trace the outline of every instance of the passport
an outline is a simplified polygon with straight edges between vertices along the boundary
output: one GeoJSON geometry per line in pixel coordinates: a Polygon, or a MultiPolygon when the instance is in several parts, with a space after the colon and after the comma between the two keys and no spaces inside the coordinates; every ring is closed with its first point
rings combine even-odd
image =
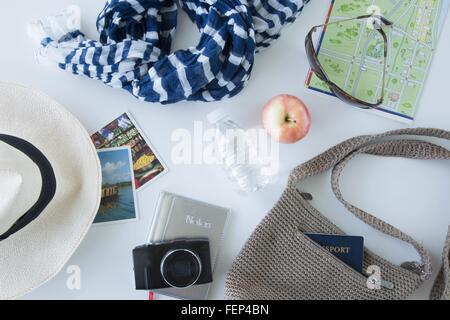
{"type": "Polygon", "coordinates": [[[363,274],[364,241],[364,238],[360,236],[340,235],[327,234],[309,233],[305,233],[309,238],[324,248],[339,259],[357,271],[363,274]]]}

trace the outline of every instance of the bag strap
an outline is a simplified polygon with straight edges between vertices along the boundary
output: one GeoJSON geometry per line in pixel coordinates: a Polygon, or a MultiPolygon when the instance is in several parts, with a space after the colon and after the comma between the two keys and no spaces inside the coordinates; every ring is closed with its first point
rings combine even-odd
{"type": "Polygon", "coordinates": [[[442,258],[442,266],[433,286],[430,296],[430,299],[437,300],[450,299],[450,227],[449,229],[446,241],[446,245],[444,248],[442,258]]]}
{"type": "MultiPolygon", "coordinates": [[[[406,262],[401,266],[420,275],[423,280],[428,279],[432,273],[431,259],[429,253],[421,244],[405,233],[384,221],[348,203],[343,197],[339,187],[339,179],[346,164],[358,154],[369,154],[383,156],[392,156],[416,159],[450,159],[450,151],[438,145],[421,140],[399,139],[386,141],[384,138],[393,136],[410,135],[436,137],[450,140],[450,132],[442,130],[416,128],[418,129],[406,129],[393,131],[378,135],[362,136],[350,139],[332,148],[308,162],[294,169],[288,182],[291,187],[296,185],[305,178],[333,168],[331,181],[333,191],[341,203],[357,217],[377,230],[411,244],[417,251],[421,258],[421,262],[406,262]]],[[[430,297],[434,299],[439,298],[450,298],[450,267],[449,263],[450,243],[450,229],[443,254],[443,266],[435,283],[430,297]]]]}
{"type": "Polygon", "coordinates": [[[442,129],[420,128],[409,128],[407,129],[403,129],[385,132],[385,133],[374,135],[365,135],[352,138],[345,141],[329,149],[323,153],[308,161],[296,167],[291,173],[289,177],[288,186],[296,188],[295,187],[298,183],[307,178],[328,171],[350,153],[358,148],[378,140],[389,137],[400,136],[406,136],[410,135],[415,136],[424,136],[440,138],[450,140],[450,131],[440,130],[442,129]]]}

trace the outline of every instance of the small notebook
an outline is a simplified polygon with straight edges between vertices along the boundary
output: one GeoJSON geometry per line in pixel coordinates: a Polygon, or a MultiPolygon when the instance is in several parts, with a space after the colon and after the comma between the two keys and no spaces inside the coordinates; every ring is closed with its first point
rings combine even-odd
{"type": "MultiPolygon", "coordinates": [[[[154,243],[184,238],[204,238],[209,240],[210,244],[211,265],[214,274],[215,266],[217,262],[225,228],[229,213],[229,209],[213,205],[188,198],[167,192],[162,191],[159,196],[149,234],[148,243],[154,243]]],[[[182,299],[202,300],[207,299],[208,294],[211,284],[204,284],[181,289],[171,288],[155,290],[156,293],[182,299]]]]}

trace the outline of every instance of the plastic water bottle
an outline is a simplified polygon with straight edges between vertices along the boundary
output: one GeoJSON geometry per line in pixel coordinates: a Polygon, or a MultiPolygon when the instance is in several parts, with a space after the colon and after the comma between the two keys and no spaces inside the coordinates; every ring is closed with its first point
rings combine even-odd
{"type": "Polygon", "coordinates": [[[271,182],[273,175],[271,171],[270,164],[257,157],[257,144],[240,125],[230,119],[229,115],[222,109],[219,109],[207,115],[209,123],[215,126],[215,149],[216,155],[223,167],[229,178],[237,187],[238,191],[242,194],[247,194],[261,189],[271,182]]]}

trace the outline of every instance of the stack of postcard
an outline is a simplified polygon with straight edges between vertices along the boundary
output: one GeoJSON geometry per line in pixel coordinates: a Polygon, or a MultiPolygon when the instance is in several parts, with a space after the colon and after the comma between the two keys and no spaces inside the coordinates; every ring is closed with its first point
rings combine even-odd
{"type": "Polygon", "coordinates": [[[102,185],[102,196],[100,209],[93,223],[108,223],[135,220],[138,218],[138,213],[136,199],[136,191],[141,189],[167,172],[167,168],[150,143],[144,136],[134,120],[130,114],[125,113],[91,136],[93,142],[98,151],[102,169],[103,180],[102,185]]]}

